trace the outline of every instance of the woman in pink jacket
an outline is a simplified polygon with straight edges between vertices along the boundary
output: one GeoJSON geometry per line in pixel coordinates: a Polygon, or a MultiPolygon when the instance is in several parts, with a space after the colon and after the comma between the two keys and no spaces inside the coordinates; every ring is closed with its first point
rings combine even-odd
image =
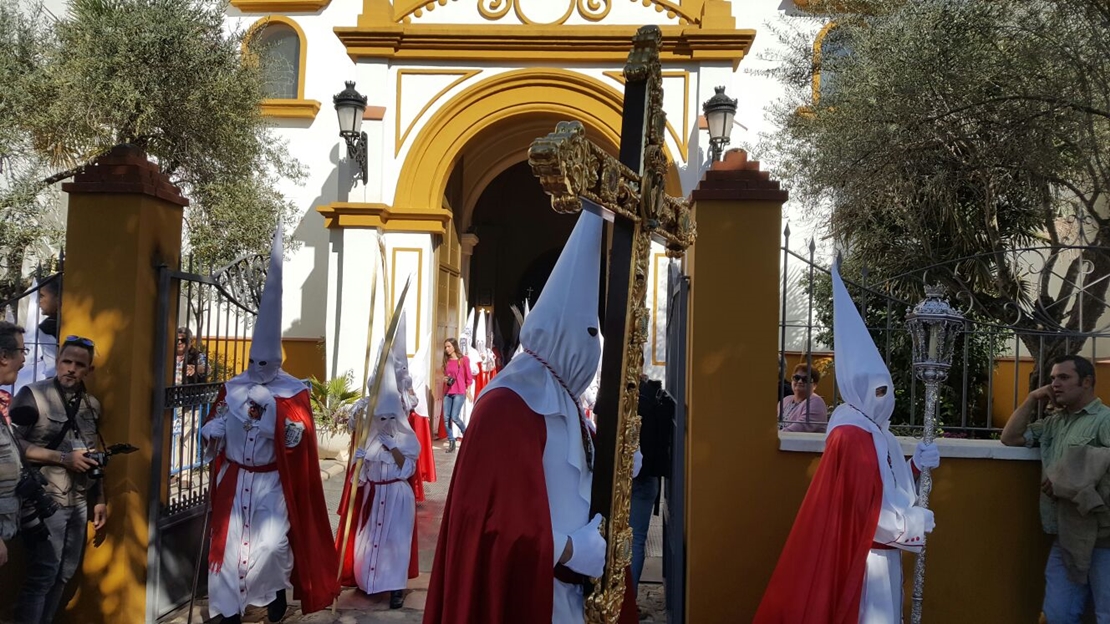
{"type": "Polygon", "coordinates": [[[449,444],[448,452],[454,452],[456,448],[455,437],[452,423],[458,426],[461,437],[465,435],[465,426],[461,417],[461,411],[469,393],[473,378],[468,358],[460,353],[457,339],[450,338],[444,341],[443,366],[445,389],[443,408],[449,444]]]}

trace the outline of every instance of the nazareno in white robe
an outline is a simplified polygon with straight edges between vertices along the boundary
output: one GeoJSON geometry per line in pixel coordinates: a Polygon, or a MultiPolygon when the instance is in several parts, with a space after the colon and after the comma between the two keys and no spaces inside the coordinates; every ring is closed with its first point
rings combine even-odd
{"type": "Polygon", "coordinates": [[[372,449],[364,459],[360,485],[367,487],[369,482],[395,481],[373,486],[373,497],[365,501],[363,510],[356,517],[360,518],[368,512],[367,521],[359,526],[355,539],[354,558],[354,574],[358,587],[368,594],[406,589],[411,554],[412,534],[415,524],[415,499],[413,490],[407,480],[415,473],[420,445],[415,445],[416,453],[410,457],[411,449],[401,448],[404,458],[403,466],[398,467],[390,451],[371,440],[372,449]]]}
{"type": "MultiPolygon", "coordinates": [[[[293,566],[293,557],[288,538],[290,526],[285,499],[278,472],[251,472],[240,469],[234,505],[229,518],[224,562],[219,572],[209,573],[209,616],[242,614],[248,605],[263,606],[273,601],[280,590],[292,588],[290,577],[293,566]]],[[[246,401],[234,397],[242,392],[242,388],[229,388],[228,403],[225,425],[224,449],[227,459],[243,466],[262,466],[276,462],[274,438],[276,407],[271,397],[262,418],[254,422],[248,417],[246,401]]],[[[226,464],[216,478],[221,482],[227,470],[226,464]]],[[[212,425],[213,421],[202,428],[202,434],[212,425]]]]}

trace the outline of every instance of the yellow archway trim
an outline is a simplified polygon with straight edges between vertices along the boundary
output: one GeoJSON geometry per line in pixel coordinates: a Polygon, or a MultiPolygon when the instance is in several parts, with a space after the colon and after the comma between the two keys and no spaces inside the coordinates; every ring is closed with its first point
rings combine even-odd
{"type": "Polygon", "coordinates": [[[418,133],[409,150],[398,177],[394,205],[399,206],[439,206],[452,168],[466,145],[483,130],[513,117],[538,114],[563,119],[578,119],[602,135],[612,144],[619,144],[622,95],[603,83],[580,73],[554,68],[536,68],[510,71],[480,81],[465,89],[437,110],[418,133]]]}
{"type": "Polygon", "coordinates": [[[483,70],[449,70],[427,69],[399,69],[397,73],[395,120],[395,157],[400,151],[402,146],[415,125],[423,116],[427,110],[445,94],[462,82],[480,73],[483,70]],[[401,129],[401,119],[403,88],[403,77],[409,75],[432,75],[459,76],[428,100],[417,114],[411,120],[402,134],[401,129]]]}
{"type": "MultiPolygon", "coordinates": [[[[690,124],[689,97],[690,81],[690,73],[685,70],[676,70],[672,71],[663,71],[661,75],[665,78],[683,78],[683,117],[681,126],[685,132],[689,132],[690,124]]],[[[680,135],[669,119],[665,124],[669,133],[679,148],[679,152],[684,162],[688,161],[689,134],[680,135]]],[[[623,85],[626,81],[623,75],[623,71],[606,71],[602,73],[623,85]]]]}
{"type": "Polygon", "coordinates": [[[276,13],[299,12],[315,12],[327,7],[332,0],[230,0],[230,5],[245,13],[256,12],[276,13]]]}
{"type": "Polygon", "coordinates": [[[299,39],[298,51],[299,55],[298,64],[297,99],[271,98],[263,100],[261,107],[262,115],[273,118],[292,118],[314,120],[321,107],[321,102],[304,98],[307,57],[307,38],[297,22],[287,16],[275,15],[261,18],[250,26],[243,37],[242,50],[245,57],[252,57],[253,53],[249,50],[250,41],[269,24],[282,24],[292,29],[299,39]]]}
{"type": "MultiPolygon", "coordinates": [[[[550,119],[578,119],[610,145],[619,146],[623,95],[597,79],[572,71],[553,68],[531,68],[506,72],[478,82],[465,89],[436,111],[417,135],[409,149],[397,180],[394,206],[410,210],[441,205],[448,178],[459,156],[471,141],[482,132],[514,118],[540,116],[550,119]]],[[[677,171],[672,165],[668,178],[670,192],[682,192],[677,171]]],[[[513,163],[507,158],[495,163],[502,170],[513,163]]],[[[476,190],[468,194],[468,199],[475,196],[476,190]]],[[[554,130],[553,123],[546,133],[554,130]]]]}
{"type": "Polygon", "coordinates": [[[817,69],[813,72],[812,81],[812,100],[814,105],[819,104],[820,96],[821,71],[820,70],[822,58],[822,48],[825,39],[831,31],[836,28],[837,23],[833,21],[826,24],[819,31],[815,38],[813,46],[813,51],[814,65],[817,69]]]}
{"type": "Polygon", "coordinates": [[[440,206],[429,208],[397,209],[382,203],[334,202],[315,208],[324,218],[326,228],[376,228],[386,232],[398,232],[444,234],[452,218],[452,212],[440,206]]]}

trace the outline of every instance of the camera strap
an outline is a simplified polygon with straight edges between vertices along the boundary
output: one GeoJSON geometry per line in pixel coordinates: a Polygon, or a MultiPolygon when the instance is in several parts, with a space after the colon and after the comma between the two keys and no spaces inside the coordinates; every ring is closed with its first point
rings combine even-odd
{"type": "Polygon", "coordinates": [[[67,421],[44,447],[50,450],[57,450],[68,433],[71,429],[76,432],[78,431],[76,420],[76,416],[80,407],[80,403],[84,393],[83,388],[79,388],[74,394],[72,398],[67,401],[65,397],[65,393],[55,378],[54,385],[55,389],[63,403],[67,417],[67,421]]]}

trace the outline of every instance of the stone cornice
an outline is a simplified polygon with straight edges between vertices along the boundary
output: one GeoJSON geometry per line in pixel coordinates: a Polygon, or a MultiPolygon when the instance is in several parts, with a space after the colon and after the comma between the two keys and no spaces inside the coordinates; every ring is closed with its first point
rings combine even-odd
{"type": "Polygon", "coordinates": [[[417,208],[399,209],[380,203],[333,202],[333,203],[315,208],[324,218],[326,228],[374,228],[389,232],[418,232],[438,234],[444,234],[453,214],[444,208],[417,208]]]}
{"type": "Polygon", "coordinates": [[[272,118],[285,118],[314,120],[321,107],[321,103],[315,100],[307,99],[267,99],[262,102],[261,111],[264,116],[272,118]]]}
{"type": "Polygon", "coordinates": [[[302,12],[314,12],[324,9],[330,4],[331,0],[230,0],[230,5],[245,13],[277,13],[302,12]]]}
{"type": "MultiPolygon", "coordinates": [[[[442,60],[488,62],[497,60],[625,64],[630,40],[638,26],[472,26],[391,23],[334,28],[351,59],[442,60]]],[[[708,29],[695,26],[661,26],[663,39],[660,55],[662,63],[691,62],[729,62],[736,68],[750,48],[755,36],[755,29],[708,29]]]]}

